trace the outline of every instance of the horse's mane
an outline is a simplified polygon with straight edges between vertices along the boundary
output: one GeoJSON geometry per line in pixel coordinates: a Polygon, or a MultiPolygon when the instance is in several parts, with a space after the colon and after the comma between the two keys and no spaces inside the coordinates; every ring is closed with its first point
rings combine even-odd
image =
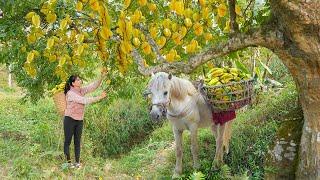
{"type": "Polygon", "coordinates": [[[171,95],[177,99],[182,99],[186,96],[188,95],[192,96],[197,93],[197,91],[194,86],[190,81],[176,77],[173,77],[171,81],[172,81],[171,91],[171,95]]]}

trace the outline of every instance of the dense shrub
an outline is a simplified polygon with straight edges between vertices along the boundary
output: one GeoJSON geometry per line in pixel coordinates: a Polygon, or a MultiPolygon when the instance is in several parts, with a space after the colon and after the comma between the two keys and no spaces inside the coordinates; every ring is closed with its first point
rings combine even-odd
{"type": "Polygon", "coordinates": [[[91,107],[88,111],[88,116],[85,129],[94,143],[95,151],[99,154],[103,156],[108,156],[126,152],[130,151],[131,147],[136,144],[142,141],[147,135],[151,133],[156,126],[149,118],[146,102],[141,98],[135,98],[133,99],[127,99],[129,100],[121,99],[115,101],[106,107],[96,106],[91,107]]]}

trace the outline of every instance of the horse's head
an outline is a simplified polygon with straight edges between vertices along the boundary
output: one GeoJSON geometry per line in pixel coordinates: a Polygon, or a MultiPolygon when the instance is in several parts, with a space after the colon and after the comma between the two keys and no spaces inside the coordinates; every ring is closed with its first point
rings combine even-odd
{"type": "Polygon", "coordinates": [[[156,121],[160,121],[162,119],[166,117],[167,109],[167,107],[170,102],[170,93],[172,82],[172,76],[173,75],[162,72],[158,72],[158,73],[152,75],[152,77],[150,81],[149,82],[148,89],[147,91],[151,99],[152,105],[150,109],[150,113],[152,120],[156,121]]]}

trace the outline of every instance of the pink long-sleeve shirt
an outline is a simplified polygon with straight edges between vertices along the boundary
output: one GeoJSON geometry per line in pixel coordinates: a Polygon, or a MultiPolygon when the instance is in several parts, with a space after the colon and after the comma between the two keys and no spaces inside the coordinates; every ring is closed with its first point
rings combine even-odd
{"type": "Polygon", "coordinates": [[[75,88],[71,86],[69,91],[67,92],[66,97],[66,103],[65,116],[68,116],[76,120],[83,120],[84,116],[84,112],[85,106],[86,104],[90,104],[98,101],[102,98],[100,97],[85,97],[85,94],[92,92],[100,86],[101,80],[99,80],[92,83],[85,87],[78,89],[75,88]]]}

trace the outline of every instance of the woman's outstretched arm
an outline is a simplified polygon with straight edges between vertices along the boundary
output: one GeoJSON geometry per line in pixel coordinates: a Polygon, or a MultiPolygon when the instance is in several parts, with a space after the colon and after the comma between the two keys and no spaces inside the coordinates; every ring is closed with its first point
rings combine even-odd
{"type": "Polygon", "coordinates": [[[106,95],[104,91],[101,96],[91,97],[87,97],[81,96],[73,92],[68,92],[67,99],[65,100],[70,101],[71,101],[82,104],[90,104],[98,101],[102,99],[107,96],[106,95]]]}
{"type": "Polygon", "coordinates": [[[97,80],[87,86],[86,86],[82,88],[81,87],[81,92],[84,94],[90,93],[97,89],[101,84],[102,80],[105,79],[106,74],[106,70],[104,68],[101,72],[101,77],[97,80]]]}

